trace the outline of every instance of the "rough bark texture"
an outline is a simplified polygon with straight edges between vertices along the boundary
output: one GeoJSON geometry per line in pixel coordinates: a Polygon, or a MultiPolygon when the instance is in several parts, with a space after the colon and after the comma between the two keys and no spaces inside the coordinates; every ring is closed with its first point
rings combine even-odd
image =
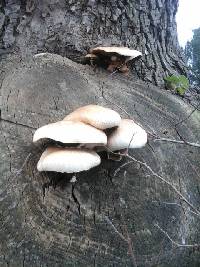
{"type": "Polygon", "coordinates": [[[98,0],[72,0],[68,1],[62,0],[3,0],[0,5],[0,50],[3,54],[11,48],[21,53],[25,57],[31,53],[46,52],[53,52],[70,58],[79,62],[81,56],[87,53],[89,48],[98,45],[118,45],[127,46],[139,50],[143,53],[143,57],[137,64],[132,66],[134,72],[139,77],[145,80],[158,84],[163,83],[163,77],[170,74],[178,72],[182,74],[186,73],[180,49],[178,45],[175,17],[179,0],[122,0],[116,1],[110,0],[104,1],[98,0]]]}
{"type": "MultiPolygon", "coordinates": [[[[155,225],[157,223],[176,241],[183,244],[192,244],[199,243],[200,226],[198,217],[191,210],[167,185],[151,175],[139,164],[130,164],[124,167],[114,176],[115,170],[125,162],[114,162],[104,158],[100,167],[78,174],[78,182],[73,186],[69,181],[69,176],[43,173],[37,173],[36,164],[42,152],[42,147],[32,147],[32,136],[34,129],[47,123],[62,119],[67,113],[80,106],[91,103],[95,103],[114,108],[124,117],[128,115],[118,107],[123,108],[146,129],[165,137],[179,138],[174,126],[179,120],[188,116],[192,109],[179,98],[157,88],[118,74],[109,77],[107,72],[95,72],[89,67],[77,64],[61,57],[47,55],[31,62],[8,61],[9,63],[4,69],[5,76],[0,91],[1,100],[0,141],[0,208],[1,212],[0,223],[0,266],[18,267],[73,266],[134,266],[134,262],[141,267],[155,266],[192,267],[199,266],[200,256],[198,249],[174,247],[168,239],[155,225]],[[125,240],[129,235],[129,247],[125,240]]],[[[200,198],[199,187],[200,160],[198,148],[168,143],[150,141],[150,146],[131,152],[136,158],[146,162],[156,171],[177,187],[186,198],[199,209],[200,198]]],[[[197,110],[190,116],[190,120],[185,121],[177,127],[178,132],[188,141],[194,142],[200,139],[200,115],[197,110]]]]}

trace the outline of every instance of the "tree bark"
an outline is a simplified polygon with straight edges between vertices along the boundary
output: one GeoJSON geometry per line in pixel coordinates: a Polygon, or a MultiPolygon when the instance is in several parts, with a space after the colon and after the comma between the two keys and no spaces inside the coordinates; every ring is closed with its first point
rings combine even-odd
{"type": "MultiPolygon", "coordinates": [[[[63,119],[69,112],[81,106],[93,103],[113,108],[124,118],[130,117],[143,126],[147,131],[166,138],[196,142],[200,139],[199,112],[195,111],[180,99],[159,88],[136,79],[133,75],[126,77],[120,74],[110,75],[105,71],[77,64],[90,47],[98,45],[122,45],[143,51],[144,57],[132,67],[132,73],[145,80],[158,84],[162,82],[164,76],[174,72],[185,73],[184,63],[177,42],[175,19],[177,1],[168,0],[106,1],[22,0],[5,0],[0,3],[0,116],[0,267],[39,266],[45,267],[96,266],[137,266],[141,267],[156,266],[192,267],[199,265],[199,252],[198,248],[200,227],[199,217],[168,184],[164,183],[143,165],[138,163],[128,163],[129,159],[124,158],[120,163],[108,160],[105,154],[101,154],[102,160],[101,165],[87,172],[78,173],[76,185],[69,182],[71,176],[52,173],[38,173],[36,165],[45,146],[32,144],[32,137],[35,129],[45,124],[63,119]],[[74,59],[72,61],[57,55],[48,54],[33,59],[32,54],[49,51],[74,59]],[[183,246],[192,243],[192,248],[183,246]]],[[[200,201],[199,186],[199,148],[167,142],[155,142],[149,137],[149,144],[141,150],[133,150],[130,154],[138,160],[144,162],[176,188],[198,210],[200,201]]]]}
{"type": "MultiPolygon", "coordinates": [[[[39,173],[35,167],[44,147],[32,145],[32,135],[36,128],[50,122],[62,120],[64,116],[76,108],[88,104],[94,103],[113,108],[120,113],[123,118],[129,116],[142,125],[145,129],[162,137],[179,139],[181,135],[184,140],[195,142],[200,139],[199,112],[193,112],[189,120],[185,120],[175,128],[175,124],[188,117],[192,109],[180,99],[158,88],[119,74],[108,76],[107,72],[94,71],[89,67],[78,64],[56,55],[45,55],[29,62],[10,60],[4,68],[5,77],[0,90],[1,101],[0,142],[0,208],[1,212],[0,223],[0,266],[18,267],[23,266],[46,267],[77,266],[138,266],[142,267],[153,266],[170,266],[179,267],[198,266],[199,254],[197,247],[184,247],[174,246],[163,230],[176,242],[183,245],[199,243],[199,217],[169,186],[158,179],[142,165],[137,163],[127,163],[130,159],[124,159],[120,162],[109,161],[103,153],[101,166],[77,175],[78,182],[74,185],[69,182],[70,176],[52,173],[39,173]]],[[[200,161],[198,148],[166,142],[155,142],[149,137],[149,145],[141,149],[130,151],[130,155],[147,164],[156,172],[173,185],[198,209],[200,201],[199,186],[199,171],[200,161]]]]}
{"type": "Polygon", "coordinates": [[[70,58],[76,61],[80,61],[81,56],[86,54],[90,48],[99,45],[107,45],[126,46],[141,51],[143,55],[142,59],[135,64],[132,64],[133,73],[142,79],[157,84],[162,84],[165,76],[174,73],[186,74],[185,64],[178,44],[175,17],[177,10],[178,0],[123,0],[116,1],[88,0],[69,1],[61,0],[6,0],[1,3],[0,18],[0,30],[1,38],[0,48],[5,49],[12,47],[19,52],[20,51],[25,58],[29,54],[41,52],[53,52],[70,58]]]}

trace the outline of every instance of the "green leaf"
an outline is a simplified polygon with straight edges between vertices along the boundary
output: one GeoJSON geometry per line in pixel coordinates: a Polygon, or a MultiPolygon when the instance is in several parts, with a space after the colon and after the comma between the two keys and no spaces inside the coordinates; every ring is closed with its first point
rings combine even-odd
{"type": "Polygon", "coordinates": [[[164,78],[165,84],[167,89],[171,90],[177,93],[177,94],[182,96],[189,87],[189,82],[188,78],[183,75],[177,75],[179,76],[173,75],[172,75],[164,78]]]}
{"type": "Polygon", "coordinates": [[[177,88],[176,91],[177,94],[181,96],[183,96],[185,92],[185,89],[183,88],[177,88]]]}

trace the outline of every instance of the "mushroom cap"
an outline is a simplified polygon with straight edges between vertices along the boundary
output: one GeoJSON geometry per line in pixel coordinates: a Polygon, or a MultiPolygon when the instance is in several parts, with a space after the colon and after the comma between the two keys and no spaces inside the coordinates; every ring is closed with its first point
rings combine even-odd
{"type": "Polygon", "coordinates": [[[96,152],[84,149],[72,148],[63,148],[49,147],[44,151],[39,160],[37,166],[38,171],[52,171],[64,173],[70,173],[79,172],[83,171],[88,170],[100,164],[101,162],[100,156],[96,153],[96,152]]]}
{"type": "Polygon", "coordinates": [[[111,109],[107,108],[97,105],[86,105],[88,106],[81,107],[77,109],[73,112],[68,115],[64,118],[64,122],[69,120],[74,121],[80,121],[91,125],[97,128],[102,130],[118,126],[120,124],[121,118],[119,114],[115,111],[111,109]]]}
{"type": "Polygon", "coordinates": [[[97,55],[93,54],[88,54],[84,56],[86,57],[85,58],[93,59],[97,58],[97,55]]]}
{"type": "Polygon", "coordinates": [[[37,129],[35,133],[33,138],[33,142],[37,142],[38,140],[46,138],[54,140],[63,143],[67,144],[68,143],[85,143],[94,144],[92,143],[99,144],[103,144],[103,145],[107,144],[107,138],[106,134],[102,131],[82,122],[66,121],[60,121],[58,122],[49,124],[41,127],[42,128],[37,129]]]}
{"type": "Polygon", "coordinates": [[[147,142],[147,134],[145,130],[143,129],[132,120],[128,119],[123,119],[120,124],[119,127],[114,130],[108,137],[108,142],[107,146],[111,151],[122,150],[120,149],[131,148],[140,148],[144,146],[147,142]]]}
{"type": "Polygon", "coordinates": [[[121,56],[128,57],[129,59],[127,60],[131,60],[137,57],[142,56],[142,53],[136,50],[130,49],[127,47],[97,47],[90,50],[90,53],[97,55],[98,54],[103,54],[105,55],[106,53],[113,54],[117,54],[121,56]]]}

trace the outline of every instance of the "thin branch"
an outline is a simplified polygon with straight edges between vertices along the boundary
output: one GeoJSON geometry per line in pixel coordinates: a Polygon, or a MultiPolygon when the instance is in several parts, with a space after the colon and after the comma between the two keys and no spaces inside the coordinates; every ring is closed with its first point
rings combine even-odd
{"type": "Polygon", "coordinates": [[[165,141],[163,142],[168,142],[180,144],[184,144],[186,145],[200,148],[200,144],[186,141],[174,140],[175,139],[161,138],[157,138],[152,140],[155,142],[157,142],[157,141],[161,142],[165,141]]]}
{"type": "MultiPolygon", "coordinates": [[[[157,203],[166,205],[177,206],[181,208],[183,208],[182,205],[181,205],[177,203],[171,202],[161,201],[163,202],[159,201],[152,201],[153,203],[157,203]]],[[[191,210],[188,211],[191,212],[191,213],[196,215],[198,216],[200,215],[195,212],[191,210]]]]}
{"type": "Polygon", "coordinates": [[[102,87],[102,92],[101,90],[102,96],[107,102],[108,102],[113,105],[114,105],[121,110],[130,118],[132,117],[130,113],[129,113],[123,108],[117,104],[112,102],[107,98],[109,97],[105,97],[104,90],[103,89],[103,85],[102,87]]]}
{"type": "Polygon", "coordinates": [[[189,202],[181,193],[177,188],[168,181],[165,179],[160,175],[153,171],[153,169],[146,163],[139,160],[138,160],[132,156],[128,155],[130,154],[123,155],[125,154],[119,154],[122,156],[126,157],[130,159],[134,162],[136,162],[140,164],[145,167],[145,168],[151,172],[151,174],[166,184],[172,189],[173,189],[178,196],[189,206],[190,206],[191,209],[196,212],[197,215],[200,216],[200,211],[189,202]]]}
{"type": "MultiPolygon", "coordinates": [[[[105,96],[103,88],[103,85],[102,87],[102,91],[101,89],[102,96],[104,99],[106,101],[115,106],[124,112],[128,117],[130,120],[132,117],[132,115],[123,108],[117,104],[108,99],[108,98],[109,97],[105,96]]],[[[156,134],[146,130],[145,128],[146,131],[150,136],[158,138],[159,136],[156,134]]],[[[140,123],[136,122],[137,124],[143,128],[140,123]]]]}
{"type": "Polygon", "coordinates": [[[166,231],[163,230],[158,224],[154,224],[154,226],[158,228],[172,243],[174,245],[178,247],[193,248],[199,248],[200,246],[200,244],[181,244],[173,240],[166,231]]]}
{"type": "Polygon", "coordinates": [[[135,132],[133,132],[132,136],[129,142],[127,149],[126,148],[127,152],[126,151],[127,155],[129,152],[130,146],[135,134],[135,132]]]}
{"type": "MultiPolygon", "coordinates": [[[[200,103],[188,116],[180,121],[174,125],[177,132],[177,133],[179,136],[183,141],[171,139],[165,138],[161,138],[155,133],[150,132],[146,130],[147,133],[151,136],[155,138],[153,141],[162,141],[175,143],[180,144],[184,144],[186,145],[200,148],[200,144],[196,143],[190,142],[183,140],[183,137],[179,134],[177,129],[176,128],[179,125],[190,118],[193,113],[197,110],[200,105],[200,103]]],[[[103,86],[102,87],[102,97],[108,102],[113,105],[114,105],[120,109],[131,119],[132,115],[129,113],[123,108],[117,104],[113,102],[109,99],[108,98],[104,93],[103,86]]],[[[137,123],[138,125],[142,127],[138,122],[137,123]]]]}
{"type": "Polygon", "coordinates": [[[29,153],[25,159],[20,169],[19,170],[15,172],[16,176],[18,176],[23,170],[23,169],[27,163],[30,158],[32,154],[33,153],[29,153]]]}
{"type": "Polygon", "coordinates": [[[136,259],[134,253],[133,247],[132,245],[132,241],[129,235],[127,227],[126,226],[127,238],[125,238],[123,234],[119,232],[115,226],[108,217],[104,215],[105,216],[103,216],[107,223],[111,226],[115,233],[117,233],[123,241],[125,241],[128,245],[128,249],[129,255],[130,255],[132,260],[133,266],[137,267],[137,264],[136,259]]]}
{"type": "Polygon", "coordinates": [[[118,173],[118,171],[119,173],[121,169],[126,166],[133,163],[133,161],[130,161],[126,162],[116,169],[113,175],[115,177],[118,173]]]}
{"type": "Polygon", "coordinates": [[[111,221],[108,217],[104,215],[104,218],[109,225],[113,228],[114,232],[118,234],[122,240],[125,240],[123,241],[127,242],[127,239],[122,235],[124,234],[120,233],[111,221]]]}
{"type": "Polygon", "coordinates": [[[184,197],[177,189],[177,188],[168,181],[165,179],[160,175],[153,171],[151,167],[146,163],[136,159],[133,157],[129,155],[125,155],[130,159],[131,159],[135,162],[140,163],[142,165],[152,173],[155,177],[159,179],[163,182],[165,183],[175,191],[183,201],[189,205],[200,217],[200,211],[199,211],[184,197]]]}
{"type": "Polygon", "coordinates": [[[133,247],[132,240],[129,235],[128,230],[126,225],[125,228],[127,236],[128,250],[132,260],[133,265],[136,267],[138,266],[137,263],[135,256],[134,250],[133,247]]]}

